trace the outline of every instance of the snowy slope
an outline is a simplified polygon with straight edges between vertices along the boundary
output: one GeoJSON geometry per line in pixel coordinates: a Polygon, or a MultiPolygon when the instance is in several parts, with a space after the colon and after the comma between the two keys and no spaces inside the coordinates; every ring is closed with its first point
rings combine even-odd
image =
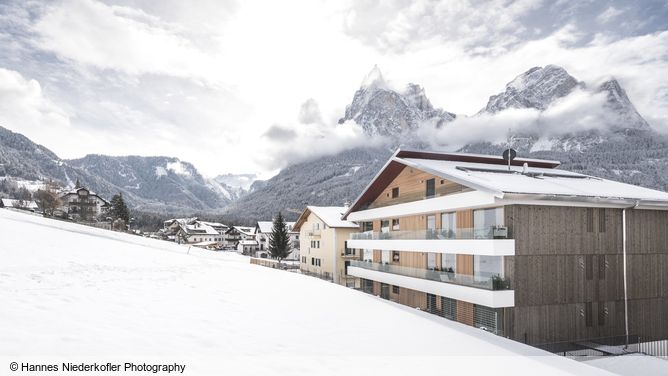
{"type": "Polygon", "coordinates": [[[436,363],[447,364],[448,370],[476,369],[474,373],[559,375],[564,374],[609,375],[603,371],[469,327],[330,283],[297,274],[250,265],[247,259],[236,255],[193,250],[175,244],[40,218],[32,215],[0,210],[1,245],[0,250],[0,360],[5,367],[10,361],[87,361],[185,362],[187,375],[218,374],[404,374],[433,371],[436,363]]]}

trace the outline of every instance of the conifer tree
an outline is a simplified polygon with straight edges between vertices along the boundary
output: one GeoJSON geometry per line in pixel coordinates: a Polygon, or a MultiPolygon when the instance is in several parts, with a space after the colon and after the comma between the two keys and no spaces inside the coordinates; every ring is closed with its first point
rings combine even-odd
{"type": "Polygon", "coordinates": [[[121,193],[113,196],[111,200],[111,208],[109,214],[113,220],[121,219],[127,224],[130,218],[129,210],[125,203],[121,193]]]}
{"type": "Polygon", "coordinates": [[[290,248],[290,239],[286,224],[280,211],[273,222],[272,232],[269,239],[269,244],[268,251],[272,257],[278,260],[279,264],[284,259],[288,257],[292,251],[290,248]]]}

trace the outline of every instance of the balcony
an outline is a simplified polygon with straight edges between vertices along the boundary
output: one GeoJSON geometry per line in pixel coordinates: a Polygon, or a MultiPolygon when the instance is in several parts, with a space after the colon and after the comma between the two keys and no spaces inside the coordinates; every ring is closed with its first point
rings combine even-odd
{"type": "Polygon", "coordinates": [[[366,261],[361,261],[351,260],[349,265],[366,269],[416,278],[471,287],[489,290],[510,290],[511,288],[509,280],[497,275],[491,276],[473,276],[444,271],[423,269],[387,264],[373,263],[366,261]]]}
{"type": "Polygon", "coordinates": [[[348,248],[367,249],[390,250],[398,251],[448,253],[499,256],[511,256],[515,254],[515,243],[506,227],[467,228],[452,230],[427,230],[405,231],[373,232],[353,233],[348,241],[348,248]]]}
{"type": "Polygon", "coordinates": [[[491,226],[479,228],[460,228],[453,230],[446,229],[438,230],[429,230],[397,231],[376,232],[370,231],[359,233],[351,233],[350,240],[438,240],[461,239],[510,239],[508,228],[501,226],[491,226]]]}
{"type": "Polygon", "coordinates": [[[473,276],[434,270],[421,269],[395,265],[374,263],[362,261],[351,260],[346,272],[351,276],[380,282],[397,286],[481,305],[493,308],[510,307],[514,306],[514,293],[508,280],[498,276],[473,276]]]}
{"type": "Polygon", "coordinates": [[[308,236],[320,236],[321,234],[321,230],[319,229],[313,229],[308,232],[308,236]]]}

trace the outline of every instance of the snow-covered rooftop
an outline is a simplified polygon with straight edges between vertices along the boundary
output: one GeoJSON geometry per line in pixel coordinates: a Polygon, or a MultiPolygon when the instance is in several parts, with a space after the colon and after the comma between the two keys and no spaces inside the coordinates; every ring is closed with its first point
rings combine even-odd
{"type": "Polygon", "coordinates": [[[38,209],[38,206],[35,201],[29,200],[31,201],[25,201],[14,199],[8,199],[5,198],[1,199],[3,206],[9,208],[17,208],[22,207],[20,208],[34,209],[38,209]]]}
{"type": "MultiPolygon", "coordinates": [[[[259,232],[262,233],[271,233],[273,228],[273,222],[271,221],[258,221],[257,224],[257,228],[259,228],[259,232]]],[[[287,226],[289,230],[293,228],[295,224],[295,222],[286,222],[286,226],[287,226]]]]}
{"type": "Polygon", "coordinates": [[[458,323],[312,277],[250,264],[248,258],[228,252],[215,253],[174,243],[108,231],[0,209],[0,226],[4,234],[0,251],[0,300],[3,304],[0,313],[0,358],[5,366],[11,361],[48,362],[143,362],[186,363],[185,375],[280,375],[400,375],[428,373],[446,369],[450,372],[497,375],[612,375],[607,372],[458,323]]]}
{"type": "Polygon", "coordinates": [[[467,186],[496,194],[500,196],[506,193],[517,194],[569,196],[605,199],[623,199],[634,200],[663,201],[668,204],[668,193],[623,183],[590,176],[558,169],[514,166],[510,166],[510,171],[507,166],[476,163],[410,158],[394,158],[399,162],[467,186]]]}
{"type": "Polygon", "coordinates": [[[358,228],[359,226],[353,222],[341,219],[342,216],[348,208],[344,207],[331,207],[311,206],[307,206],[308,210],[319,218],[328,226],[334,228],[358,228]]]}

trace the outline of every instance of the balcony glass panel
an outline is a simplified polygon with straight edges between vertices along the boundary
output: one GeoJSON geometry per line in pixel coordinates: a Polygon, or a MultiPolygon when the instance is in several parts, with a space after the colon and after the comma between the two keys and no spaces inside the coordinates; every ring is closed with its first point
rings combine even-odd
{"type": "Polygon", "coordinates": [[[439,282],[448,283],[489,290],[508,290],[511,288],[509,280],[500,276],[495,276],[487,277],[466,275],[443,271],[423,269],[396,265],[375,263],[355,260],[351,260],[350,266],[377,271],[439,282]]]}
{"type": "Polygon", "coordinates": [[[491,226],[487,227],[463,228],[453,230],[449,229],[423,230],[399,231],[376,232],[370,231],[358,233],[352,233],[350,239],[357,240],[436,240],[459,239],[509,239],[511,238],[507,228],[498,226],[491,226]]]}

